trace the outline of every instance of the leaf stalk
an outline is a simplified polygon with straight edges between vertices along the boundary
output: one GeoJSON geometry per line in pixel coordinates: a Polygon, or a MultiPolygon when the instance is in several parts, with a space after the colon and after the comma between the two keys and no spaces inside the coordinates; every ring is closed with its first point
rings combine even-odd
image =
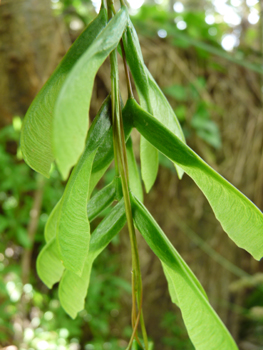
{"type": "MultiPolygon", "coordinates": [[[[142,309],[142,283],[136,235],[133,220],[129,188],[129,181],[128,166],[126,148],[120,103],[118,70],[117,53],[116,49],[110,54],[111,74],[112,118],[114,154],[116,172],[119,172],[121,179],[124,200],[129,234],[131,244],[132,260],[132,276],[133,294],[137,297],[133,298],[132,314],[133,324],[133,331],[128,348],[129,348],[136,334],[137,328],[140,320],[145,349],[148,350],[148,340],[143,318],[142,309]],[[136,319],[136,302],[137,300],[138,314],[136,319]]],[[[115,12],[112,0],[107,0],[108,10],[108,16],[110,20],[115,12]]],[[[130,94],[132,94],[132,90],[130,90],[130,94]]],[[[127,68],[127,75],[128,73],[128,66],[127,68]]]]}

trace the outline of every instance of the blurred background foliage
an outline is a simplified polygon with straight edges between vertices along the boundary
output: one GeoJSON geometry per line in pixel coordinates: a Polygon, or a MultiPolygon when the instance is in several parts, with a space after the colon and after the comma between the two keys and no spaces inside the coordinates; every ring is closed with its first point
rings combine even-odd
{"type": "MultiPolygon", "coordinates": [[[[73,321],[59,305],[57,289],[47,290],[36,274],[36,258],[44,242],[43,230],[49,214],[61,195],[65,186],[56,168],[52,169],[50,179],[45,179],[33,171],[23,162],[19,144],[19,137],[22,120],[31,101],[52,72],[71,44],[95,16],[100,4],[98,0],[2,0],[0,11],[0,230],[0,347],[7,350],[36,350],[59,349],[81,350],[124,349],[131,333],[130,320],[131,297],[129,240],[125,229],[109,246],[95,262],[85,309],[73,321]]],[[[129,5],[133,21],[140,36],[145,62],[167,97],[181,122],[188,144],[209,163],[263,209],[263,153],[262,76],[263,72],[262,45],[263,31],[262,2],[255,0],[147,0],[130,0],[129,5]]],[[[242,350],[261,350],[263,345],[263,263],[254,261],[247,253],[239,249],[226,237],[203,196],[186,175],[179,183],[172,164],[160,154],[160,171],[154,188],[145,198],[146,205],[203,284],[214,307],[236,340],[242,350]]],[[[169,350],[174,349],[193,350],[177,308],[171,304],[161,266],[139,236],[140,254],[144,286],[144,305],[146,324],[155,349],[169,350]]],[[[100,70],[96,78],[90,114],[92,119],[110,90],[109,65],[107,61],[100,70]]],[[[120,81],[124,99],[126,92],[123,69],[120,64],[120,81]]],[[[100,188],[112,179],[111,168],[100,183],[100,188]]],[[[138,160],[138,136],[135,132],[133,137],[138,160]]],[[[99,217],[93,225],[94,228],[103,217],[99,217]]]]}

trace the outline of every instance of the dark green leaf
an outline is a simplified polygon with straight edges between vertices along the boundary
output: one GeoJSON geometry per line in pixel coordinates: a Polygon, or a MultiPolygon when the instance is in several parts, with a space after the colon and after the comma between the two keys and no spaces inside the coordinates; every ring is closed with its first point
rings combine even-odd
{"type": "MultiPolygon", "coordinates": [[[[145,65],[143,59],[138,38],[135,30],[130,20],[129,22],[126,33],[123,38],[127,60],[133,76],[142,107],[156,118],[185,143],[185,139],[180,124],[175,115],[173,110],[152,76],[145,65]]],[[[156,177],[158,169],[158,152],[146,141],[142,138],[141,145],[142,175],[146,188],[147,193],[149,191],[156,177]],[[146,166],[144,172],[143,165],[144,163],[149,165],[146,166]]],[[[176,165],[179,178],[183,176],[183,171],[176,165]]]]}
{"type": "Polygon", "coordinates": [[[98,192],[88,201],[87,210],[88,217],[90,222],[96,218],[99,213],[100,213],[110,205],[111,205],[114,200],[116,197],[116,182],[115,180],[112,182],[107,186],[98,192]]]}
{"type": "MultiPolygon", "coordinates": [[[[150,97],[149,84],[146,69],[144,63],[138,38],[135,30],[131,21],[129,19],[127,29],[123,36],[123,41],[126,54],[127,61],[131,70],[142,107],[146,110],[151,114],[153,114],[150,97]]],[[[145,186],[147,192],[149,192],[155,181],[157,176],[158,170],[158,152],[148,141],[141,137],[140,146],[140,152],[141,166],[142,178],[144,182],[145,186]]]]}
{"type": "MultiPolygon", "coordinates": [[[[94,160],[93,164],[91,177],[90,184],[90,194],[94,188],[109,166],[113,160],[114,156],[113,146],[112,131],[111,127],[104,136],[103,142],[99,147],[94,160]]],[[[125,110],[123,110],[123,122],[125,137],[126,142],[130,135],[132,128],[130,121],[126,118],[125,114],[125,110]]]]}

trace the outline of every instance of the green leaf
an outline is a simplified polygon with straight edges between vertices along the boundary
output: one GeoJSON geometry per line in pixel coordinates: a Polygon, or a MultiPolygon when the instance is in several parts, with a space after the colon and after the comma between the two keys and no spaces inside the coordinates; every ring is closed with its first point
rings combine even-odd
{"type": "Polygon", "coordinates": [[[169,290],[173,301],[177,303],[180,307],[185,324],[192,342],[197,350],[219,350],[217,349],[231,350],[238,349],[233,339],[209,303],[202,287],[194,275],[167,238],[161,229],[144,206],[134,197],[132,197],[133,214],[135,225],[141,233],[148,244],[161,261],[165,269],[166,276],[168,274],[169,290]]]}
{"type": "Polygon", "coordinates": [[[255,259],[260,260],[263,255],[263,237],[262,233],[263,227],[263,213],[245,196],[201,159],[196,153],[154,118],[146,112],[133,100],[129,100],[126,105],[127,111],[131,114],[128,118],[133,119],[134,125],[142,135],[158,149],[169,158],[180,165],[185,172],[193,179],[202,191],[208,200],[217,218],[225,231],[234,242],[240,247],[248,251],[255,259]]]}
{"type": "Polygon", "coordinates": [[[110,184],[102,189],[98,192],[88,201],[87,210],[88,217],[90,222],[96,218],[99,214],[100,213],[110,205],[111,205],[114,200],[116,197],[116,183],[115,178],[110,184]]]}
{"type": "Polygon", "coordinates": [[[88,48],[96,37],[105,26],[107,22],[107,10],[102,6],[101,10],[97,17],[90,24],[74,43],[69,50],[59,65],[40,91],[32,103],[27,112],[24,120],[21,135],[21,149],[25,160],[30,167],[49,178],[50,167],[55,158],[52,147],[52,130],[54,107],[59,93],[70,71],[79,58],[88,48]]]}
{"type": "Polygon", "coordinates": [[[48,288],[52,288],[53,285],[59,281],[64,271],[64,267],[59,257],[57,245],[55,237],[49,241],[43,248],[38,256],[36,265],[37,267],[37,272],[41,280],[46,284],[48,288]]]}
{"type": "MultiPolygon", "coordinates": [[[[129,18],[127,29],[123,36],[123,40],[127,61],[129,65],[136,87],[139,96],[140,102],[144,109],[148,111],[151,114],[153,114],[151,103],[148,79],[139,42],[137,34],[130,19],[129,18]]],[[[141,166],[142,178],[144,182],[145,186],[147,192],[149,192],[155,181],[157,176],[159,163],[158,162],[158,151],[146,140],[141,136],[140,147],[140,152],[141,166]]]]}
{"type": "Polygon", "coordinates": [[[89,121],[88,117],[91,97],[95,76],[99,68],[110,53],[118,44],[120,40],[127,23],[128,16],[127,9],[122,8],[112,19],[96,38],[86,52],[79,59],[72,69],[63,86],[58,97],[55,107],[55,112],[53,128],[53,145],[56,162],[63,178],[66,179],[71,168],[77,162],[79,157],[84,150],[89,121]]]}
{"type": "MultiPolygon", "coordinates": [[[[148,76],[150,87],[150,94],[152,105],[154,112],[154,117],[161,123],[165,126],[185,144],[185,138],[179,122],[172,108],[164,95],[152,76],[148,70],[148,76]]],[[[182,168],[175,164],[175,166],[179,179],[183,178],[182,177],[184,172],[182,168]]]]}
{"type": "MultiPolygon", "coordinates": [[[[176,135],[185,143],[185,139],[180,124],[176,117],[173,110],[152,76],[145,65],[143,59],[137,34],[130,20],[129,19],[127,30],[123,37],[124,46],[128,63],[131,70],[142,107],[156,118],[176,135]]],[[[142,175],[146,188],[147,193],[154,183],[158,169],[158,153],[152,145],[143,138],[141,139],[141,157],[142,175]]],[[[183,176],[183,171],[176,165],[179,178],[183,176]]]]}
{"type": "Polygon", "coordinates": [[[67,185],[59,207],[59,212],[57,220],[56,232],[58,245],[61,258],[65,267],[79,276],[83,269],[86,257],[88,253],[90,236],[90,228],[87,213],[87,207],[89,188],[89,183],[92,165],[96,151],[90,152],[88,147],[71,174],[70,180],[67,185]]]}
{"type": "MultiPolygon", "coordinates": [[[[94,160],[90,182],[90,193],[92,192],[99,180],[103,175],[113,160],[114,156],[113,146],[112,131],[111,127],[104,136],[103,142],[99,147],[94,160]]],[[[125,136],[125,140],[127,141],[130,135],[132,128],[131,122],[126,118],[125,114],[125,110],[123,110],[123,124],[125,136]]]]}
{"type": "Polygon", "coordinates": [[[152,146],[145,138],[141,136],[140,145],[140,154],[141,166],[142,178],[144,182],[146,191],[148,193],[152,187],[156,179],[158,173],[159,163],[158,156],[158,152],[155,147],[152,146]]]}
{"type": "MultiPolygon", "coordinates": [[[[98,146],[101,151],[99,158],[96,153],[95,159],[93,163],[92,171],[94,171],[94,167],[98,167],[101,163],[105,161],[105,157],[102,157],[103,152],[109,153],[109,147],[106,146],[104,141],[112,134],[111,123],[111,106],[110,97],[108,96],[103,103],[102,106],[93,122],[89,131],[89,135],[87,143],[87,147],[91,150],[95,150],[98,146]],[[101,146],[105,147],[101,150],[101,146]]],[[[56,236],[56,227],[59,214],[60,210],[60,206],[61,200],[60,200],[55,207],[51,213],[45,227],[45,238],[46,242],[50,241],[54,237],[56,236]]],[[[92,178],[94,182],[100,180],[97,171],[91,175],[90,182],[92,178]]],[[[88,205],[88,212],[92,209],[88,205]]],[[[131,126],[129,126],[129,133],[131,130],[131,126]]],[[[110,164],[106,163],[107,167],[110,164]]],[[[97,208],[94,208],[96,213],[97,208]]],[[[112,161],[113,154],[111,159],[112,161]]]]}
{"type": "Polygon", "coordinates": [[[59,212],[57,215],[56,233],[60,255],[64,265],[67,269],[79,275],[81,275],[89,248],[90,232],[89,223],[87,213],[87,209],[90,179],[93,162],[96,153],[105,136],[111,127],[111,122],[109,117],[110,103],[109,96],[104,102],[89,131],[85,151],[73,171],[68,182],[59,206],[59,212]]]}
{"type": "Polygon", "coordinates": [[[129,183],[131,190],[135,195],[137,197],[143,202],[143,191],[140,177],[135,157],[133,151],[132,138],[131,140],[131,136],[126,143],[128,167],[129,173],[129,183]]]}
{"type": "Polygon", "coordinates": [[[103,220],[92,234],[91,236],[89,252],[82,274],[78,276],[70,271],[66,270],[63,275],[59,287],[59,297],[62,306],[69,315],[73,318],[75,318],[78,312],[84,308],[85,300],[89,284],[91,269],[94,261],[98,255],[102,252],[112,239],[123,227],[126,221],[124,202],[122,199],[103,220]]]}
{"type": "Polygon", "coordinates": [[[47,243],[51,240],[56,236],[56,229],[58,217],[60,209],[61,198],[53,209],[51,213],[45,226],[44,234],[45,238],[45,240],[47,243]]]}

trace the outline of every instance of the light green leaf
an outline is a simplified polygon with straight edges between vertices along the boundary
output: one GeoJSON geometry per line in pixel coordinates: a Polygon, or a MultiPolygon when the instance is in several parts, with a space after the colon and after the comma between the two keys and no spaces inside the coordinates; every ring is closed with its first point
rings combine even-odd
{"type": "Polygon", "coordinates": [[[131,140],[131,136],[126,143],[127,155],[128,166],[129,174],[129,183],[131,190],[135,195],[137,197],[143,202],[143,191],[140,177],[135,157],[133,151],[132,138],[131,140]]]}
{"type": "Polygon", "coordinates": [[[175,287],[173,281],[173,280],[169,272],[168,268],[166,264],[162,263],[162,260],[161,262],[166,279],[168,283],[168,288],[171,299],[173,303],[180,307],[179,304],[177,296],[175,287]]]}
{"type": "Polygon", "coordinates": [[[105,136],[111,128],[111,122],[109,117],[110,103],[109,96],[104,102],[89,131],[85,151],[73,171],[68,182],[59,206],[59,212],[57,216],[56,233],[59,251],[64,265],[67,269],[79,275],[81,275],[89,248],[90,230],[87,212],[87,207],[91,172],[94,158],[98,148],[103,141],[105,136]]]}
{"type": "Polygon", "coordinates": [[[53,285],[59,281],[64,271],[64,267],[59,257],[59,255],[55,237],[49,241],[43,248],[38,256],[36,266],[37,264],[37,272],[41,280],[46,284],[48,288],[52,288],[53,285]]]}
{"type": "Polygon", "coordinates": [[[105,248],[116,234],[122,229],[126,221],[125,209],[123,200],[121,200],[103,220],[92,234],[91,236],[89,253],[81,276],[78,276],[70,271],[66,270],[64,273],[59,286],[59,297],[62,306],[65,310],[72,318],[76,317],[77,313],[83,309],[85,304],[85,299],[87,294],[92,266],[95,259],[105,248]]]}
{"type": "Polygon", "coordinates": [[[216,350],[220,349],[229,350],[236,350],[238,349],[233,339],[209,303],[207,299],[204,291],[197,279],[172,245],[161,229],[144,206],[134,197],[132,197],[133,214],[135,225],[141,233],[148,244],[161,261],[167,275],[168,275],[169,289],[173,301],[177,303],[180,307],[185,324],[191,340],[197,350],[216,350]]]}
{"type": "MultiPolygon", "coordinates": [[[[100,145],[105,147],[103,151],[107,150],[107,155],[109,152],[109,147],[107,148],[104,141],[108,136],[112,134],[111,123],[111,106],[110,97],[108,96],[105,100],[102,106],[93,122],[89,131],[89,135],[87,143],[87,147],[94,151],[98,146],[100,150],[101,149],[100,145]]],[[[47,242],[56,236],[56,227],[59,214],[60,208],[61,199],[54,208],[50,215],[45,227],[45,238],[46,242],[47,242]]],[[[105,161],[105,157],[103,158],[101,157],[102,153],[99,157],[95,156],[95,160],[93,164],[92,170],[100,165],[101,162],[105,161]]],[[[98,175],[97,173],[93,176],[94,180],[98,181],[99,179],[98,175]]],[[[91,209],[89,206],[88,211],[88,216],[91,209]]],[[[132,129],[130,125],[129,130],[132,129]]],[[[106,164],[107,166],[110,164],[106,164]]],[[[71,177],[69,181],[71,181],[71,177]]],[[[95,207],[95,211],[97,210],[95,207]]]]}
{"type": "Polygon", "coordinates": [[[53,209],[51,213],[45,226],[44,234],[45,238],[45,240],[47,243],[51,240],[56,236],[56,230],[57,222],[60,208],[61,198],[53,209]]]}
{"type": "Polygon", "coordinates": [[[55,107],[55,112],[53,128],[53,147],[56,161],[63,178],[66,179],[71,168],[77,161],[84,149],[88,127],[90,102],[95,76],[99,68],[112,50],[117,46],[120,40],[127,23],[128,15],[126,8],[122,8],[111,20],[96,38],[88,49],[75,64],[67,78],[59,94],[55,107]]]}
{"type": "Polygon", "coordinates": [[[96,152],[97,151],[90,152],[88,148],[74,169],[71,175],[70,180],[67,185],[59,207],[59,212],[57,220],[56,232],[58,245],[61,258],[65,267],[76,274],[81,275],[89,248],[90,234],[90,228],[87,213],[87,207],[89,188],[89,182],[92,165],[96,152]]]}
{"type": "Polygon", "coordinates": [[[96,37],[105,26],[107,22],[107,10],[102,6],[100,13],[89,25],[74,43],[69,50],[59,65],[40,91],[32,103],[27,112],[24,120],[21,135],[21,149],[25,160],[30,167],[49,178],[49,173],[51,164],[54,160],[54,154],[52,148],[52,127],[54,108],[56,100],[66,78],[74,65],[79,58],[87,49],[96,37]]]}
{"type": "MultiPolygon", "coordinates": [[[[127,60],[133,76],[142,107],[156,118],[185,143],[184,135],[179,122],[173,110],[144,63],[141,51],[138,37],[134,27],[129,19],[127,30],[123,37],[124,44],[127,60]]],[[[143,180],[144,180],[147,192],[150,190],[155,180],[158,169],[158,153],[148,141],[142,138],[141,143],[141,151],[142,173],[143,180]]],[[[182,169],[175,164],[180,179],[183,174],[182,169]]]]}
{"type": "Polygon", "coordinates": [[[140,152],[141,168],[142,178],[144,182],[146,192],[148,193],[152,187],[156,179],[158,173],[159,163],[159,157],[158,152],[155,147],[152,146],[145,138],[141,136],[140,145],[140,152]]]}
{"type": "Polygon", "coordinates": [[[234,242],[240,247],[248,251],[255,259],[260,260],[263,256],[263,213],[245,196],[201,159],[196,153],[154,118],[146,112],[133,100],[129,100],[126,105],[127,111],[126,113],[130,112],[130,117],[126,117],[134,120],[134,125],[142,135],[158,149],[169,158],[180,165],[183,169],[196,183],[202,191],[208,200],[217,218],[225,231],[234,242]]]}

